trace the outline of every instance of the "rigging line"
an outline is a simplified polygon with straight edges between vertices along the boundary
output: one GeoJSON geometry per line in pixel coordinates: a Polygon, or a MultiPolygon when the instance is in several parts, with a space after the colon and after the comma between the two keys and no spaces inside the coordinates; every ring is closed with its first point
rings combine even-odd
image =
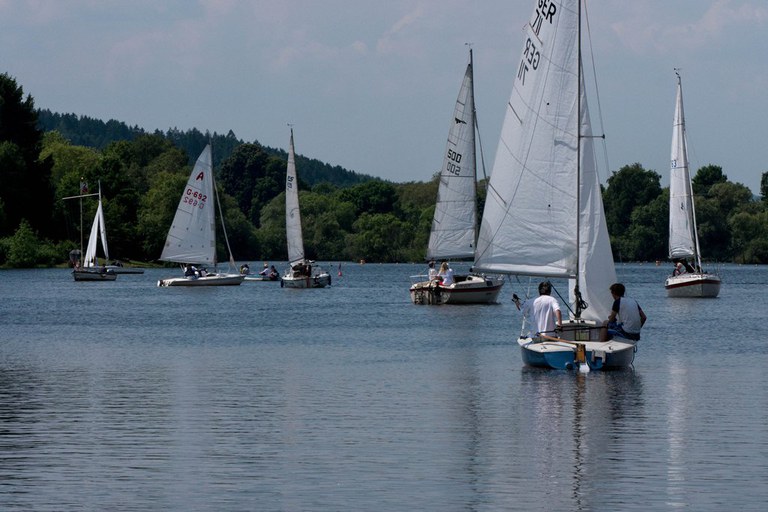
{"type": "MultiPolygon", "coordinates": [[[[593,48],[587,3],[585,1],[584,3],[587,37],[589,44],[589,52],[592,65],[592,70],[598,115],[600,123],[600,128],[603,133],[601,136],[595,136],[595,138],[602,138],[605,142],[605,129],[601,105],[594,52],[593,48]]],[[[606,173],[610,173],[610,167],[607,150],[607,146],[604,141],[602,145],[603,152],[603,156],[606,166],[606,173]]]]}
{"type": "Polygon", "coordinates": [[[550,280],[550,284],[552,285],[552,288],[560,299],[566,306],[569,312],[575,316],[575,313],[571,307],[571,306],[568,300],[565,300],[555,286],[553,286],[550,280]]]}
{"type": "MultiPolygon", "coordinates": [[[[233,269],[235,266],[234,261],[226,230],[221,202],[217,184],[214,178],[213,162],[211,165],[211,174],[213,183],[213,187],[216,195],[216,201],[218,208],[224,237],[228,252],[229,260],[229,264],[233,269]]],[[[217,261],[216,252],[214,246],[214,267],[217,261]]]]}

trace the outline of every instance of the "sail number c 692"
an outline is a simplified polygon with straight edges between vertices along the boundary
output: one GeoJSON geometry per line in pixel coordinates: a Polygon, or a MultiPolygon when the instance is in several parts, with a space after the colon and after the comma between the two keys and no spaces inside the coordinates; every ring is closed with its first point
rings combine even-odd
{"type": "Polygon", "coordinates": [[[183,198],[183,203],[189,204],[193,207],[204,208],[205,204],[207,200],[207,195],[189,188],[188,187],[183,198]]]}

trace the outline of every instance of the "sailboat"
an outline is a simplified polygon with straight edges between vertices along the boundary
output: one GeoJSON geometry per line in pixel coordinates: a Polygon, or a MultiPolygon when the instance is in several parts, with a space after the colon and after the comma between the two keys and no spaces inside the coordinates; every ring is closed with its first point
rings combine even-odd
{"type": "MultiPolygon", "coordinates": [[[[178,205],[177,210],[166,240],[160,259],[185,265],[184,276],[158,280],[158,286],[217,286],[241,284],[245,276],[239,273],[228,273],[208,272],[204,265],[217,265],[216,252],[215,222],[216,218],[215,205],[215,188],[211,147],[208,143],[199,157],[190,175],[178,205]],[[201,265],[196,269],[194,265],[201,265]]],[[[223,229],[229,256],[230,266],[234,268],[234,261],[226,235],[227,230],[223,229]]],[[[220,204],[218,215],[222,216],[220,204]]]]}
{"type": "Polygon", "coordinates": [[[525,326],[518,341],[524,364],[545,368],[590,370],[624,368],[633,363],[637,342],[620,338],[600,342],[600,329],[609,315],[613,301],[608,289],[616,277],[595,159],[594,146],[581,63],[581,1],[577,0],[536,1],[532,17],[525,28],[523,48],[506,113],[489,185],[478,241],[475,270],[549,279],[566,279],[569,284],[569,320],[563,320],[562,333],[525,333],[525,326]]]}
{"type": "Polygon", "coordinates": [[[120,274],[144,274],[144,269],[133,267],[126,267],[120,264],[110,263],[109,251],[107,241],[106,226],[104,217],[100,184],[99,183],[98,201],[98,205],[89,237],[88,244],[83,262],[84,271],[96,269],[103,273],[105,268],[107,273],[120,274]],[[98,244],[100,240],[104,256],[104,264],[99,266],[97,254],[98,244]]]}
{"type": "MultiPolygon", "coordinates": [[[[476,192],[476,148],[475,144],[476,114],[474,99],[472,50],[470,49],[469,59],[450,124],[446,149],[440,174],[437,201],[427,251],[427,260],[465,259],[474,258],[477,235],[476,192]]],[[[455,275],[454,282],[444,287],[438,279],[431,279],[427,276],[411,276],[417,280],[410,288],[411,301],[415,304],[462,304],[495,303],[503,284],[503,278],[492,278],[479,274],[471,273],[467,275],[455,275]]]]}
{"type": "Polygon", "coordinates": [[[64,200],[75,199],[80,199],[80,218],[81,246],[80,250],[73,250],[70,254],[70,261],[73,267],[72,275],[75,281],[115,281],[117,274],[105,266],[99,266],[96,255],[99,237],[100,235],[105,257],[105,261],[109,259],[107,246],[100,185],[98,193],[87,193],[87,184],[81,180],[80,187],[81,195],[65,197],[64,200]],[[98,196],[98,205],[92,225],[87,248],[84,259],[82,259],[83,233],[83,198],[98,196]]]}
{"type": "Polygon", "coordinates": [[[665,286],[668,297],[715,297],[719,294],[721,283],[719,276],[702,271],[700,249],[697,231],[692,185],[690,177],[682,93],[681,76],[677,73],[677,87],[671,153],[669,239],[669,257],[676,265],[674,273],[666,279],[665,286]]]}
{"type": "Polygon", "coordinates": [[[296,288],[322,288],[331,285],[331,278],[330,274],[314,266],[314,261],[305,258],[298,192],[298,183],[296,169],[293,131],[291,127],[288,157],[286,172],[286,232],[289,266],[281,277],[281,287],[296,288]]]}

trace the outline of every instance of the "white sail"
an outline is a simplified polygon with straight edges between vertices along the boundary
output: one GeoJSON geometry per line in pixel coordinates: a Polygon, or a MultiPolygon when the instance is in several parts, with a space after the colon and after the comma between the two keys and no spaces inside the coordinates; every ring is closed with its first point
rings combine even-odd
{"type": "Polygon", "coordinates": [[[191,173],[179,204],[160,259],[166,261],[182,263],[205,264],[216,264],[215,232],[214,183],[211,148],[208,144],[199,157],[191,173]]]}
{"type": "Polygon", "coordinates": [[[588,109],[580,72],[579,53],[579,0],[564,0],[557,2],[538,3],[525,32],[522,52],[506,114],[491,176],[478,242],[475,269],[481,271],[545,277],[578,279],[581,295],[590,306],[581,318],[599,320],[607,319],[612,300],[607,288],[616,279],[595,162],[588,109]]]}
{"type": "Polygon", "coordinates": [[[669,259],[681,259],[693,257],[697,254],[698,243],[694,218],[694,207],[687,152],[687,143],[683,105],[681,80],[678,74],[678,78],[671,150],[669,240],[669,259]]]}
{"type": "Polygon", "coordinates": [[[474,257],[477,232],[476,195],[475,115],[472,54],[470,50],[470,61],[467,67],[451,120],[443,164],[441,169],[437,200],[427,252],[427,259],[457,259],[474,257]]]}
{"type": "Polygon", "coordinates": [[[300,212],[299,208],[298,185],[296,169],[293,132],[291,129],[286,175],[286,232],[289,264],[292,266],[304,260],[304,252],[300,212]]]}
{"type": "Polygon", "coordinates": [[[103,247],[105,259],[109,261],[109,255],[106,234],[106,230],[103,212],[102,202],[100,197],[92,226],[84,260],[84,266],[89,267],[96,266],[98,241],[100,239],[103,247]]]}

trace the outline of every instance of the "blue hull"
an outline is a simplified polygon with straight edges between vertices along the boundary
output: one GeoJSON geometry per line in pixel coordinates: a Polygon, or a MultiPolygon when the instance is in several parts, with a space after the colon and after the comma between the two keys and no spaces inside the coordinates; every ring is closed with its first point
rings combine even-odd
{"type": "MultiPolygon", "coordinates": [[[[569,349],[563,349],[560,344],[552,344],[553,350],[533,350],[525,346],[521,346],[522,359],[524,364],[535,367],[563,370],[577,369],[579,365],[576,359],[576,351],[569,349]]],[[[586,359],[588,365],[591,370],[611,370],[627,368],[632,365],[637,346],[629,345],[623,350],[609,352],[605,350],[591,349],[587,344],[586,359]]],[[[540,346],[550,344],[536,344],[540,346]]]]}

